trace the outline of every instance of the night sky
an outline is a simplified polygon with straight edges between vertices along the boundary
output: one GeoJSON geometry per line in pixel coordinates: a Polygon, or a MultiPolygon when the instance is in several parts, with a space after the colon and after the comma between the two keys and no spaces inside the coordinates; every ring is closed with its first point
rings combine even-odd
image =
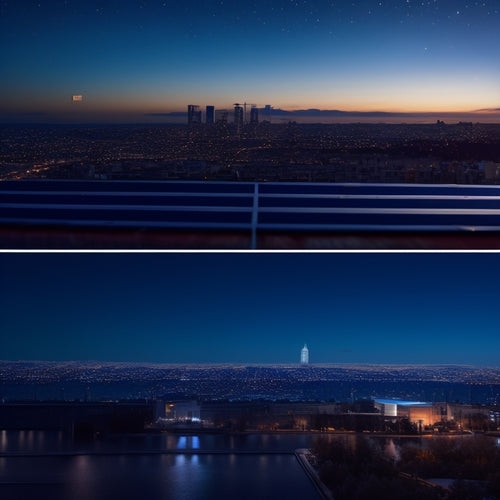
{"type": "Polygon", "coordinates": [[[84,360],[180,363],[199,362],[298,363],[300,350],[307,342],[312,363],[454,363],[499,366],[500,325],[500,254],[356,253],[267,253],[59,254],[16,254],[0,253],[0,305],[0,360],[84,360]]]}
{"type": "MultiPolygon", "coordinates": [[[[316,108],[352,111],[435,112],[490,110],[500,122],[500,5],[498,0],[397,0],[365,1],[257,0],[218,0],[148,1],[96,0],[56,1],[0,0],[0,121],[128,121],[167,120],[166,116],[154,119],[150,114],[186,110],[187,104],[214,105],[218,108],[230,108],[234,102],[255,103],[262,108],[266,103],[286,110],[316,108]],[[72,95],[82,95],[82,101],[72,102],[72,95]]],[[[490,115],[474,120],[492,121],[490,115]]]]}

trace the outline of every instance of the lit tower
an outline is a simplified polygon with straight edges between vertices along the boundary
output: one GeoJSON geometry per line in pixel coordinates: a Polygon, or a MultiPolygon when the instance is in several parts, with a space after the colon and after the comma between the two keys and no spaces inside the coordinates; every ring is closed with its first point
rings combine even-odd
{"type": "Polygon", "coordinates": [[[309,351],[306,344],[304,344],[304,346],[301,350],[300,359],[300,363],[303,364],[308,364],[309,362],[309,351]]]}

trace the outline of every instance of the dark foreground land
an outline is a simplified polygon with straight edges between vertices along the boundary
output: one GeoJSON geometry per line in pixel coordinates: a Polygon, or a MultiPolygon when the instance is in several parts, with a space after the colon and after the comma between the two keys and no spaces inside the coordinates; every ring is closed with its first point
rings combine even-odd
{"type": "Polygon", "coordinates": [[[366,500],[374,498],[381,498],[398,500],[402,498],[413,500],[426,499],[468,500],[500,499],[500,449],[497,442],[483,436],[475,436],[464,438],[435,438],[427,440],[424,446],[411,442],[396,444],[392,441],[373,440],[360,435],[348,437],[338,437],[332,440],[322,438],[317,440],[313,448],[314,454],[313,459],[321,479],[332,491],[336,500],[366,500]]]}

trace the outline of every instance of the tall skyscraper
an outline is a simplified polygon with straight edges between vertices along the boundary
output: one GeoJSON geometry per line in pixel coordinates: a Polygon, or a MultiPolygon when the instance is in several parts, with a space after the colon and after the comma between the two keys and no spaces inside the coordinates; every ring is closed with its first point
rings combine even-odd
{"type": "Polygon", "coordinates": [[[215,110],[214,106],[208,105],[206,107],[206,124],[214,124],[215,110]]]}
{"type": "Polygon", "coordinates": [[[272,106],[268,104],[266,104],[264,110],[266,118],[270,123],[271,121],[272,106]]]}
{"type": "Polygon", "coordinates": [[[243,107],[239,104],[235,104],[234,109],[234,121],[236,128],[237,133],[238,133],[242,130],[243,126],[243,107]]]}
{"type": "Polygon", "coordinates": [[[304,346],[301,351],[300,356],[300,363],[303,364],[308,364],[309,362],[309,351],[306,344],[304,344],[304,346]]]}
{"type": "Polygon", "coordinates": [[[250,112],[250,123],[253,124],[257,124],[258,122],[258,109],[256,106],[252,106],[250,112]]]}
{"type": "Polygon", "coordinates": [[[199,124],[201,124],[201,111],[199,106],[190,104],[189,106],[188,104],[188,125],[199,124]]]}

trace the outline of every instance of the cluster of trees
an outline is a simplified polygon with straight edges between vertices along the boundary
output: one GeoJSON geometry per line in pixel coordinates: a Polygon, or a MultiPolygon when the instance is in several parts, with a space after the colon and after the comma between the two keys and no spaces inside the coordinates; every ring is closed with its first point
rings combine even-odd
{"type": "Polygon", "coordinates": [[[459,438],[443,437],[434,438],[427,441],[425,447],[413,445],[401,447],[398,465],[402,471],[422,477],[429,477],[452,478],[456,480],[452,486],[450,498],[466,499],[500,498],[500,449],[493,439],[486,436],[477,435],[473,436],[464,436],[459,438]]]}
{"type": "Polygon", "coordinates": [[[391,440],[389,446],[384,441],[357,435],[358,436],[341,436],[334,439],[322,438],[318,439],[313,450],[317,459],[320,478],[331,489],[336,500],[366,500],[376,498],[395,500],[403,498],[410,500],[435,500],[439,499],[456,500],[467,500],[500,499],[500,449],[491,438],[480,436],[471,436],[460,438],[434,438],[420,444],[409,444],[396,447],[391,440]],[[455,480],[448,490],[427,484],[420,478],[443,478],[455,480]]]}

